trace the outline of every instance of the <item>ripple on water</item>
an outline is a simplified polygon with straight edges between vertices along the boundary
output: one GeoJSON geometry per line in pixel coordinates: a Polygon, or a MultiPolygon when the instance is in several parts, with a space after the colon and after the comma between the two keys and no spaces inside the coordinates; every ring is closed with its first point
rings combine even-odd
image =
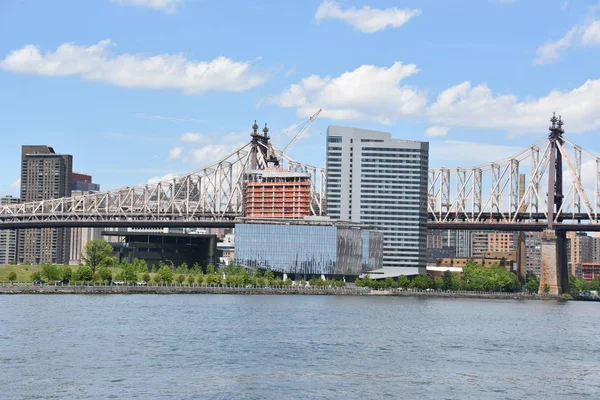
{"type": "Polygon", "coordinates": [[[15,296],[3,297],[4,311],[0,311],[2,351],[0,355],[2,398],[19,399],[55,398],[170,399],[321,399],[417,398],[421,399],[544,398],[595,399],[600,391],[600,363],[596,356],[600,346],[600,308],[596,304],[391,298],[298,296],[231,296],[209,295],[181,296],[15,296]]]}

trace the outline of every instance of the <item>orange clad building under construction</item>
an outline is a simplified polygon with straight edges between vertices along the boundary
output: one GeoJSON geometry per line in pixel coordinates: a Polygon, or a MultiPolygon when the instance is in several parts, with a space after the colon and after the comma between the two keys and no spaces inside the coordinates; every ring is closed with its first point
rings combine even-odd
{"type": "Polygon", "coordinates": [[[263,170],[248,171],[245,194],[245,213],[247,217],[280,218],[303,218],[310,215],[310,200],[311,180],[310,173],[294,172],[279,168],[268,168],[263,170]]]}

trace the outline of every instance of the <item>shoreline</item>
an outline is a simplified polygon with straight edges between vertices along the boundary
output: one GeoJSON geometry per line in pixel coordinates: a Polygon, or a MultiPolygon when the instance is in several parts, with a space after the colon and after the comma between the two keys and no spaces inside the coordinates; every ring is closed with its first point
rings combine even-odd
{"type": "Polygon", "coordinates": [[[294,295],[369,296],[408,297],[456,298],[530,300],[554,300],[565,301],[559,297],[547,295],[528,294],[521,292],[512,293],[504,292],[479,292],[461,291],[453,292],[391,289],[385,290],[377,290],[358,288],[313,288],[267,287],[255,288],[216,286],[212,287],[202,286],[173,285],[159,286],[108,286],[104,285],[96,286],[77,285],[67,286],[0,285],[0,295],[40,294],[44,295],[77,294],[102,295],[119,294],[161,294],[165,295],[176,294],[226,294],[249,295],[294,295]]]}

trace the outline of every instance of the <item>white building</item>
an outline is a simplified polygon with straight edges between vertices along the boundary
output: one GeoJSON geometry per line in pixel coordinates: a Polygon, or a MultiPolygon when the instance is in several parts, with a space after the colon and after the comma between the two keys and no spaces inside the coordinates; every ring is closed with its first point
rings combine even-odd
{"type": "Polygon", "coordinates": [[[416,269],[421,274],[426,274],[427,206],[428,159],[429,143],[396,139],[389,133],[346,127],[330,126],[327,131],[327,212],[331,218],[367,224],[384,233],[383,256],[383,272],[387,277],[413,273],[416,269]]]}

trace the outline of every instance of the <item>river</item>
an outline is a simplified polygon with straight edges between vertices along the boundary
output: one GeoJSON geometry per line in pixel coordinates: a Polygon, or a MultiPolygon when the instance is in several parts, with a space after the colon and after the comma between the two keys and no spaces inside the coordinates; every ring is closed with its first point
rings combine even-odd
{"type": "Polygon", "coordinates": [[[5,399],[352,399],[598,399],[600,395],[600,303],[537,301],[333,296],[165,295],[0,295],[0,398],[5,399]]]}

